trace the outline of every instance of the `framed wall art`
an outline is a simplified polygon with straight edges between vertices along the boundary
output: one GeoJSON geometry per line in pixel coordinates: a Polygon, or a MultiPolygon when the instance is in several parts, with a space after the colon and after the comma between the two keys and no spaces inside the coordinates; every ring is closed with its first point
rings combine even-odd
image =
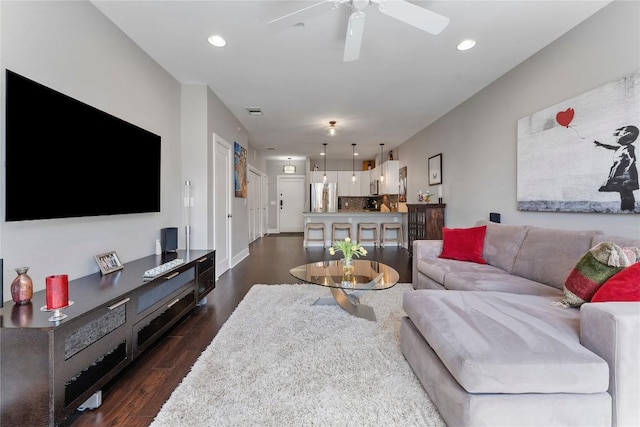
{"type": "Polygon", "coordinates": [[[234,142],[234,189],[236,197],[247,198],[247,149],[236,142],[234,142]]]}
{"type": "Polygon", "coordinates": [[[433,156],[428,159],[428,174],[429,176],[428,181],[429,185],[438,185],[442,184],[442,152],[440,154],[433,156]]]}
{"type": "Polygon", "coordinates": [[[103,275],[107,274],[123,269],[123,266],[120,260],[115,251],[104,253],[94,256],[95,259],[103,275]]]}
{"type": "Polygon", "coordinates": [[[615,213],[640,213],[640,196],[636,152],[640,122],[640,72],[635,72],[619,79],[520,119],[517,123],[517,209],[525,211],[615,213]]]}

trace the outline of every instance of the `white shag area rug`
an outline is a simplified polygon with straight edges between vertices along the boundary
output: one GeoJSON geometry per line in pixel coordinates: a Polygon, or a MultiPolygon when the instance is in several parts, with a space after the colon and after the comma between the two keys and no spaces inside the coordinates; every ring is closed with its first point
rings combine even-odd
{"type": "Polygon", "coordinates": [[[360,299],[362,303],[374,307],[377,323],[352,316],[337,306],[312,306],[319,297],[331,296],[330,290],[314,285],[254,285],[161,409],[151,426],[404,426],[447,426],[401,354],[399,334],[403,292],[412,289],[411,284],[398,284],[391,289],[365,292],[360,299]]]}

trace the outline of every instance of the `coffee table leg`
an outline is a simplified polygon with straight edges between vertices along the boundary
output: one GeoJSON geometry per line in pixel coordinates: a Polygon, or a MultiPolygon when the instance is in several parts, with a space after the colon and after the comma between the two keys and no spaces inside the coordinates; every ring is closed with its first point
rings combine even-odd
{"type": "Polygon", "coordinates": [[[326,297],[324,298],[319,298],[313,305],[339,305],[344,310],[354,316],[372,321],[376,321],[375,313],[372,307],[366,305],[360,304],[358,297],[352,294],[347,294],[343,289],[335,288],[331,288],[333,298],[326,297]]]}

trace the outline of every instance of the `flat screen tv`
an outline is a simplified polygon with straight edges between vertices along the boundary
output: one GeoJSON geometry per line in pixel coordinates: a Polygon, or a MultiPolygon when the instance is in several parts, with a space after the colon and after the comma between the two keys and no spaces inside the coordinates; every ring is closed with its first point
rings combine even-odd
{"type": "Polygon", "coordinates": [[[5,164],[6,206],[5,221],[15,221],[141,213],[160,212],[160,189],[161,137],[157,135],[15,73],[7,69],[6,74],[6,139],[5,164]]]}

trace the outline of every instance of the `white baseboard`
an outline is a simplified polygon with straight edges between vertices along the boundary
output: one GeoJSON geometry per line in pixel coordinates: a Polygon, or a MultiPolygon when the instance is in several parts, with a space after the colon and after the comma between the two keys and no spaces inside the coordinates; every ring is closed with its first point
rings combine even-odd
{"type": "Polygon", "coordinates": [[[234,267],[243,260],[249,256],[249,249],[247,248],[232,258],[230,268],[234,267]]]}

